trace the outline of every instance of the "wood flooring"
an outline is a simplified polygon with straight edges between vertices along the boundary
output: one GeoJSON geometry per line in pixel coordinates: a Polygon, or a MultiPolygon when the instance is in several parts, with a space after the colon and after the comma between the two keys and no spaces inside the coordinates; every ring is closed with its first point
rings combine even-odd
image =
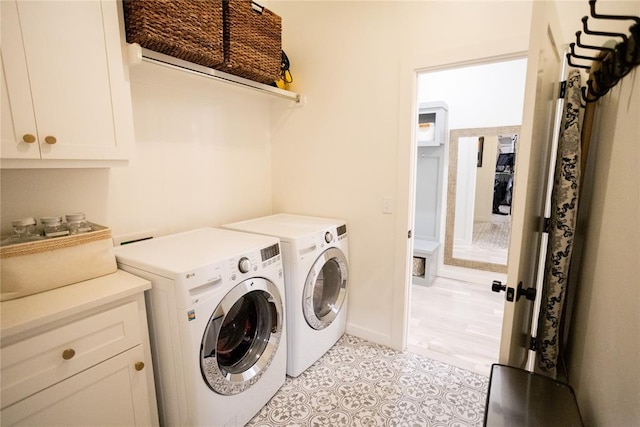
{"type": "Polygon", "coordinates": [[[412,285],[408,340],[408,351],[484,375],[489,376],[491,363],[497,363],[498,359],[503,313],[504,295],[492,292],[489,285],[484,285],[458,281],[436,276],[431,286],[412,285]]]}

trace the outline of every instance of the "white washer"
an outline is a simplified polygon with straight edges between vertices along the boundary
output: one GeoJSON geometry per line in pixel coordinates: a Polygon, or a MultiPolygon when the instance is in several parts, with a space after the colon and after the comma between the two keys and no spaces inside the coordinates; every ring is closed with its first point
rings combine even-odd
{"type": "Polygon", "coordinates": [[[115,252],[119,268],[152,281],[152,287],[146,295],[159,411],[162,424],[166,426],[241,426],[247,423],[268,401],[284,383],[286,376],[286,331],[283,270],[279,242],[276,238],[212,228],[204,228],[117,247],[115,252]]]}
{"type": "Polygon", "coordinates": [[[296,377],[310,366],[329,350],[345,332],[347,315],[348,248],[347,229],[345,221],[337,219],[330,219],[287,214],[278,214],[224,225],[225,228],[278,237],[281,243],[285,273],[285,286],[287,319],[287,375],[296,377]]]}

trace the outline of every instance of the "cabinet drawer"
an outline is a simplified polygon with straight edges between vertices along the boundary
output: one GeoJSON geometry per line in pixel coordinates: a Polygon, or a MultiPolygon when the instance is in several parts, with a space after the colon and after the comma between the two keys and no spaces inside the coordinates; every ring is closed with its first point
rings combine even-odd
{"type": "Polygon", "coordinates": [[[50,330],[8,346],[2,349],[2,357],[0,362],[2,381],[2,408],[10,405],[36,392],[52,385],[137,345],[141,342],[141,334],[139,322],[138,305],[135,301],[125,304],[50,330]]]}

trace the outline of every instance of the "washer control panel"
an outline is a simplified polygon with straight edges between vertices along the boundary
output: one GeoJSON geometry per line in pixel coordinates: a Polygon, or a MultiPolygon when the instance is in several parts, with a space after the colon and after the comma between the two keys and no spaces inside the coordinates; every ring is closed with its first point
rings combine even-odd
{"type": "Polygon", "coordinates": [[[250,260],[246,257],[241,257],[238,263],[238,268],[241,273],[245,273],[249,272],[251,268],[251,264],[250,260]]]}
{"type": "Polygon", "coordinates": [[[243,254],[239,256],[228,259],[227,264],[230,279],[235,281],[241,278],[248,274],[254,274],[261,270],[271,266],[275,263],[281,263],[281,255],[279,242],[277,243],[262,249],[243,254]]]}

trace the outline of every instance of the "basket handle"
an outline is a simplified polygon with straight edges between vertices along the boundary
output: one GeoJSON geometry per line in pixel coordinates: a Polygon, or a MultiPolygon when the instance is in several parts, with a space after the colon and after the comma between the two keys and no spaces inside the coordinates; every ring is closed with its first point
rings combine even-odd
{"type": "Polygon", "coordinates": [[[261,15],[262,15],[263,11],[264,11],[264,7],[253,1],[252,0],[251,4],[253,11],[261,15]]]}

